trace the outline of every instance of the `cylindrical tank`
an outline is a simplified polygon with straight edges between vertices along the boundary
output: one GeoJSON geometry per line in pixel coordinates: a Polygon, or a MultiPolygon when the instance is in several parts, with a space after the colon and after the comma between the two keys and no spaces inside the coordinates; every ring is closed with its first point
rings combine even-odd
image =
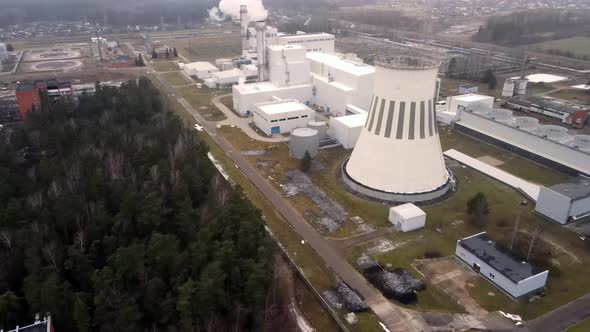
{"type": "Polygon", "coordinates": [[[542,136],[552,140],[559,141],[563,140],[567,138],[567,128],[559,126],[553,125],[545,125],[540,127],[540,133],[542,136]]]}
{"type": "Polygon", "coordinates": [[[515,126],[523,130],[532,131],[537,129],[538,127],[539,120],[535,118],[531,117],[522,116],[520,117],[516,117],[515,120],[515,126]]]}
{"type": "Polygon", "coordinates": [[[515,83],[513,80],[509,79],[507,79],[504,84],[503,86],[502,95],[504,97],[512,97],[514,96],[515,88],[515,83]]]}
{"type": "MultiPolygon", "coordinates": [[[[437,83],[439,62],[425,57],[403,56],[382,56],[376,58],[373,98],[368,115],[368,120],[362,130],[350,158],[343,168],[346,183],[354,184],[358,191],[375,198],[388,200],[396,194],[397,196],[416,197],[425,193],[444,193],[450,180],[449,172],[446,168],[441,148],[434,111],[435,103],[433,92],[437,83]]],[[[410,198],[405,201],[418,201],[427,199],[410,198]]],[[[436,195],[430,195],[429,199],[434,199],[436,195]]]]}
{"type": "Polygon", "coordinates": [[[318,131],[318,135],[319,141],[322,141],[326,139],[327,133],[327,123],[323,121],[309,121],[307,125],[307,127],[318,131]]]}
{"type": "Polygon", "coordinates": [[[490,117],[495,120],[499,122],[507,123],[512,121],[512,114],[513,114],[511,110],[503,109],[493,109],[490,113],[490,117]]]}
{"type": "Polygon", "coordinates": [[[578,135],[574,136],[574,141],[573,145],[579,149],[586,152],[590,152],[590,135],[578,135]]]}
{"type": "Polygon", "coordinates": [[[319,142],[318,131],[314,129],[308,128],[297,128],[292,131],[290,135],[290,139],[289,144],[290,148],[291,156],[295,158],[300,159],[304,157],[306,150],[313,158],[317,155],[319,151],[319,142]]]}
{"type": "Polygon", "coordinates": [[[515,90],[514,90],[516,95],[526,95],[526,91],[528,80],[526,79],[519,79],[515,81],[515,90]]]}

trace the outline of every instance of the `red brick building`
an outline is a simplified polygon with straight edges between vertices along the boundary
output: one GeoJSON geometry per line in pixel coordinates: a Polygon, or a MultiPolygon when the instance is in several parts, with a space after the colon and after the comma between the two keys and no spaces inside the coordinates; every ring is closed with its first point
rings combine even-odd
{"type": "Polygon", "coordinates": [[[40,90],[35,84],[31,83],[22,83],[17,85],[16,92],[17,102],[19,110],[22,120],[26,120],[26,115],[34,109],[36,110],[40,110],[41,105],[40,90]]]}

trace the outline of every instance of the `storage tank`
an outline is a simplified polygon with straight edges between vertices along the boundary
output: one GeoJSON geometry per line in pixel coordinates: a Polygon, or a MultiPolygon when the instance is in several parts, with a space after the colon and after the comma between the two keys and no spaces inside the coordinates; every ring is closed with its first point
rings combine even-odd
{"type": "Polygon", "coordinates": [[[537,129],[538,127],[539,120],[535,118],[531,117],[521,116],[515,118],[515,127],[519,128],[523,130],[532,131],[537,129]]]}
{"type": "Polygon", "coordinates": [[[574,141],[573,146],[581,150],[586,152],[590,152],[590,135],[578,135],[574,136],[574,141]]]}
{"type": "Polygon", "coordinates": [[[512,121],[513,120],[512,116],[513,114],[511,110],[503,109],[493,109],[490,113],[490,117],[495,120],[499,122],[507,123],[512,121]]]}
{"type": "Polygon", "coordinates": [[[526,95],[526,91],[528,80],[526,79],[518,79],[516,80],[515,81],[515,87],[514,91],[516,95],[526,95]]]}
{"type": "Polygon", "coordinates": [[[567,128],[559,126],[553,125],[545,125],[540,127],[540,132],[541,136],[545,137],[552,140],[559,141],[563,140],[567,138],[567,128]]]}
{"type": "Polygon", "coordinates": [[[319,141],[322,141],[326,139],[327,133],[327,123],[323,121],[309,121],[307,125],[308,128],[314,129],[318,131],[318,135],[319,141]]]}
{"type": "Polygon", "coordinates": [[[514,95],[515,87],[515,83],[513,80],[509,79],[507,79],[504,84],[503,86],[502,95],[504,97],[513,97],[514,95]]]}
{"type": "Polygon", "coordinates": [[[313,158],[317,155],[319,151],[319,140],[318,131],[314,129],[308,128],[297,128],[292,131],[290,135],[290,139],[289,143],[291,156],[295,158],[300,159],[304,157],[306,150],[313,158]]]}
{"type": "Polygon", "coordinates": [[[429,58],[413,56],[380,56],[375,59],[375,73],[372,103],[369,109],[368,117],[349,160],[342,167],[343,182],[351,189],[363,195],[390,202],[417,202],[430,201],[444,195],[452,186],[452,176],[446,167],[441,148],[434,109],[436,103],[433,94],[437,82],[439,63],[429,58]]]}

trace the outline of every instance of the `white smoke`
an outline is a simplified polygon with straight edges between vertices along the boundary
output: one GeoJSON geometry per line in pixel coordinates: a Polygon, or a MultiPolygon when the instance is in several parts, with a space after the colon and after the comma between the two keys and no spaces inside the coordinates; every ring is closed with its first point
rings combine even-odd
{"type": "Polygon", "coordinates": [[[246,5],[247,7],[249,20],[254,21],[265,20],[268,14],[267,10],[264,7],[262,0],[221,0],[218,6],[213,8],[209,10],[209,16],[212,21],[220,21],[224,20],[228,17],[239,18],[240,16],[240,5],[246,5]]]}

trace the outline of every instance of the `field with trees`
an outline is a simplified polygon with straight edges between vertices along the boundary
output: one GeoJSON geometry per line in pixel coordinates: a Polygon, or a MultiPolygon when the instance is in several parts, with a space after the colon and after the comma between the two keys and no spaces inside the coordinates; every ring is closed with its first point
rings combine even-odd
{"type": "Polygon", "coordinates": [[[531,45],[532,49],[544,52],[551,54],[558,55],[585,60],[590,60],[590,36],[581,36],[575,37],[548,41],[531,45]]]}
{"type": "Polygon", "coordinates": [[[44,103],[43,109],[31,113],[23,127],[5,128],[1,133],[3,142],[0,151],[0,328],[9,329],[31,319],[35,313],[50,313],[58,331],[140,331],[155,330],[198,331],[263,330],[267,291],[272,279],[272,248],[266,235],[260,213],[239,189],[234,189],[220,177],[207,157],[208,146],[162,103],[158,90],[146,78],[124,84],[120,89],[97,87],[96,96],[82,96],[78,105],[44,103]]]}

